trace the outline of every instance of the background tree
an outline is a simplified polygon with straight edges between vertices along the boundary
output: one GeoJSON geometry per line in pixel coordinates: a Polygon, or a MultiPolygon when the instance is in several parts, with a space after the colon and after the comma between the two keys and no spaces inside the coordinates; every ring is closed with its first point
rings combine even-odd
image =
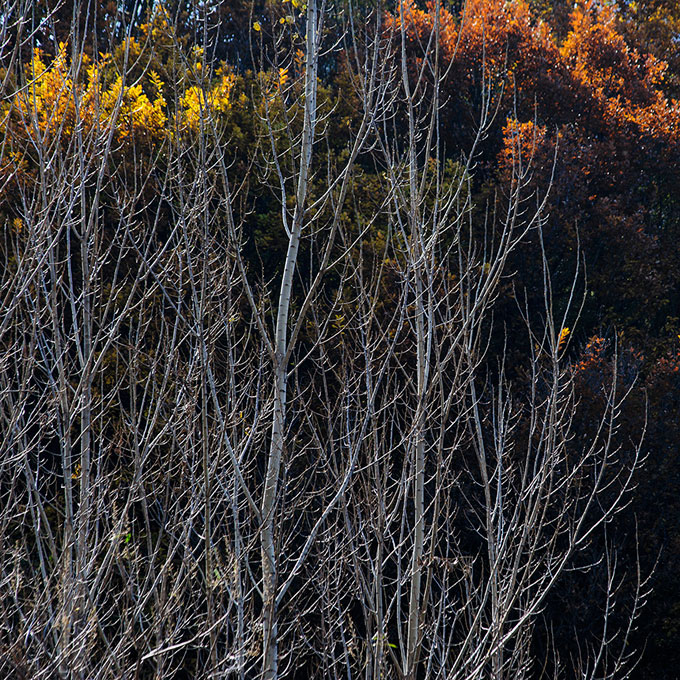
{"type": "MultiPolygon", "coordinates": [[[[0,670],[19,677],[377,677],[531,677],[568,670],[583,677],[624,677],[630,667],[630,630],[645,589],[635,575],[623,581],[613,544],[635,553],[614,529],[638,467],[644,408],[635,379],[656,391],[672,383],[673,347],[659,335],[671,328],[675,274],[673,177],[677,106],[663,90],[663,64],[628,47],[614,11],[581,4],[571,12],[569,30],[558,39],[525,2],[470,1],[457,12],[405,2],[391,7],[326,3],[125,5],[91,15],[70,4],[43,6],[45,22],[26,5],[13,6],[3,30],[0,169],[1,255],[0,377],[2,540],[0,670]],[[588,584],[589,631],[557,630],[555,610],[576,585],[588,584]],[[625,326],[624,339],[587,339],[614,321],[625,326]],[[59,43],[69,11],[80,24],[59,43]],[[613,291],[604,271],[617,272],[613,291]]],[[[673,399],[649,402],[672,413],[673,399]]]]}

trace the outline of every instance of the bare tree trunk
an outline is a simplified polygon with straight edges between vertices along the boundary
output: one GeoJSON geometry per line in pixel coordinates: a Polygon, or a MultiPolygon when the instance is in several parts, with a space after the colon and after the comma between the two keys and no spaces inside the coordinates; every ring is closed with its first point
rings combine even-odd
{"type": "Polygon", "coordinates": [[[302,231],[304,226],[309,177],[312,163],[316,121],[316,98],[319,40],[317,36],[317,13],[316,0],[310,0],[307,7],[306,26],[305,83],[304,118],[300,154],[295,208],[281,283],[277,311],[275,335],[275,354],[273,371],[274,391],[274,408],[271,433],[271,441],[261,508],[262,525],[261,532],[263,615],[263,676],[265,680],[273,680],[278,677],[278,636],[276,539],[274,529],[276,523],[277,501],[281,464],[284,451],[284,432],[287,398],[288,362],[290,355],[288,340],[289,311],[295,270],[302,231]]]}

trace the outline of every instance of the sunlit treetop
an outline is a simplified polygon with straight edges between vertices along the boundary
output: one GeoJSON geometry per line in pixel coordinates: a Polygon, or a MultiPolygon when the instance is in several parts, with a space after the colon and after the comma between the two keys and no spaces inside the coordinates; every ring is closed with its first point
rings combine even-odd
{"type": "Polygon", "coordinates": [[[107,86],[103,75],[111,56],[103,54],[97,62],[91,62],[86,56],[82,57],[83,70],[70,63],[67,46],[62,43],[56,56],[50,63],[46,63],[41,50],[36,49],[30,62],[24,69],[26,85],[20,89],[6,107],[5,125],[12,120],[14,132],[22,132],[37,141],[47,142],[55,136],[61,136],[66,140],[78,128],[81,133],[105,132],[113,127],[119,139],[138,133],[151,138],[161,137],[166,123],[166,103],[162,94],[163,84],[155,73],[149,73],[149,82],[153,84],[157,93],[153,101],[145,93],[142,84],[124,86],[122,77],[118,76],[107,86]],[[80,76],[84,69],[85,77],[80,76]]]}

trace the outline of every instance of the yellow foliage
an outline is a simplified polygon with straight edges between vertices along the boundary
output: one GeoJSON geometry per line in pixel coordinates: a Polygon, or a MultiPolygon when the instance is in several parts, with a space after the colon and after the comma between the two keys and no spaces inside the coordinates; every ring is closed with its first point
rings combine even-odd
{"type": "Polygon", "coordinates": [[[230,95],[235,83],[235,74],[227,73],[222,75],[209,91],[204,91],[201,87],[195,86],[188,88],[181,100],[184,120],[192,130],[199,130],[201,118],[213,112],[226,113],[231,107],[230,95]]]}
{"type": "Polygon", "coordinates": [[[163,135],[167,118],[165,111],[166,103],[162,95],[163,84],[157,74],[151,73],[151,81],[158,95],[152,102],[144,92],[141,84],[125,87],[120,76],[107,89],[103,86],[102,71],[110,56],[104,54],[98,63],[87,64],[85,82],[73,82],[73,69],[68,66],[66,47],[62,42],[52,64],[46,64],[41,50],[36,49],[27,68],[29,79],[28,85],[16,94],[13,102],[23,121],[25,130],[35,139],[44,139],[60,135],[71,136],[77,127],[85,134],[94,131],[110,131],[113,127],[119,138],[126,138],[135,133],[154,138],[163,135]]]}
{"type": "Polygon", "coordinates": [[[558,345],[558,349],[562,349],[567,340],[567,339],[571,332],[569,328],[568,327],[564,327],[561,331],[559,335],[558,345]]]}
{"type": "Polygon", "coordinates": [[[66,46],[61,42],[56,56],[50,67],[45,64],[41,50],[36,48],[28,68],[29,84],[16,95],[15,104],[29,127],[35,133],[54,133],[61,125],[68,131],[72,128],[74,120],[73,83],[69,76],[66,61],[66,46]]]}
{"type": "Polygon", "coordinates": [[[152,103],[139,84],[124,89],[122,79],[119,75],[110,88],[101,94],[100,119],[108,126],[115,123],[119,138],[124,139],[135,133],[147,134],[152,137],[158,137],[163,134],[167,117],[165,113],[165,101],[160,93],[152,103]]]}

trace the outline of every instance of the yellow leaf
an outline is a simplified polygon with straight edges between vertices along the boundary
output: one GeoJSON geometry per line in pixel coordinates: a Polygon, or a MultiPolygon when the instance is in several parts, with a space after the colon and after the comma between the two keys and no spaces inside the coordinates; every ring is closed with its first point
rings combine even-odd
{"type": "Polygon", "coordinates": [[[564,327],[561,331],[559,337],[558,345],[558,349],[561,349],[571,332],[569,328],[568,327],[564,327]]]}
{"type": "Polygon", "coordinates": [[[256,20],[253,24],[253,29],[258,32],[261,31],[261,26],[259,22],[257,21],[256,20]]]}

